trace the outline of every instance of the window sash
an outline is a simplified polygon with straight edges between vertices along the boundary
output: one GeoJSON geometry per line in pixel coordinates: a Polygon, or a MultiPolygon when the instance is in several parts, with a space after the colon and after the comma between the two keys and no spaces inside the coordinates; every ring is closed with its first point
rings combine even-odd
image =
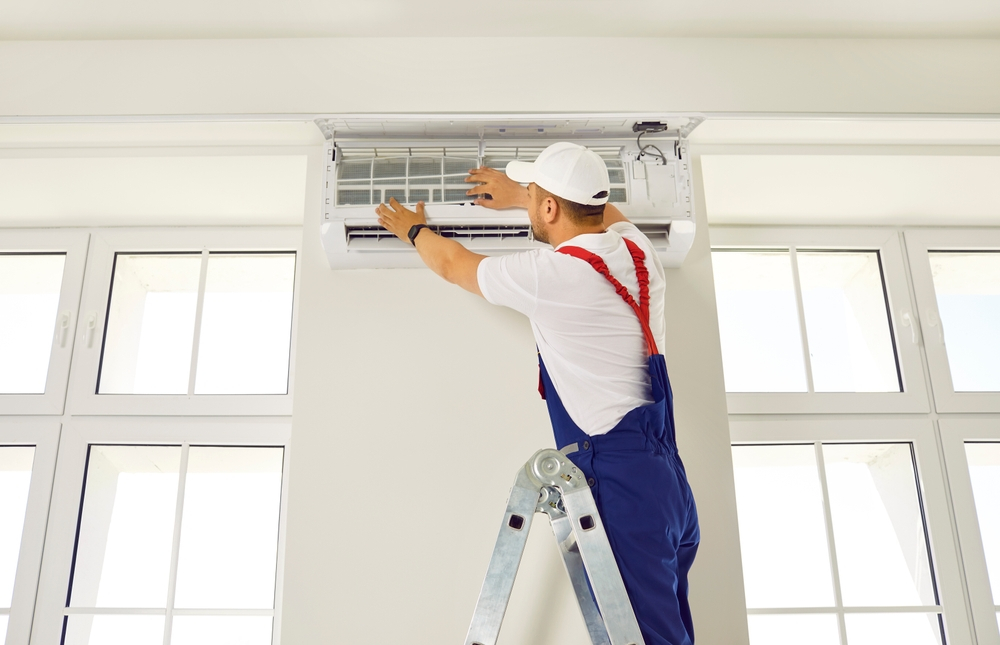
{"type": "Polygon", "coordinates": [[[888,322],[892,332],[904,392],[884,392],[727,393],[728,411],[734,414],[928,412],[929,408],[919,348],[912,326],[904,326],[915,317],[907,281],[899,233],[893,229],[787,228],[756,227],[711,227],[710,234],[713,249],[770,249],[794,247],[798,250],[854,250],[879,252],[891,318],[888,322]]]}
{"type": "Polygon", "coordinates": [[[79,305],[90,234],[85,231],[69,229],[52,230],[34,229],[3,230],[0,252],[11,252],[66,253],[65,261],[47,375],[44,394],[0,394],[0,415],[61,414],[64,410],[71,360],[74,351],[75,329],[78,319],[79,305]],[[62,331],[64,316],[66,327],[62,331]]]}
{"type": "Polygon", "coordinates": [[[77,335],[78,350],[74,360],[70,386],[73,392],[71,414],[130,415],[291,415],[296,339],[296,327],[301,269],[301,228],[261,227],[242,229],[141,229],[95,232],[92,238],[77,335]],[[287,394],[210,395],[198,394],[155,395],[143,394],[97,394],[98,377],[116,253],[147,252],[201,252],[207,249],[214,252],[241,251],[251,252],[292,251],[297,252],[289,359],[289,383],[287,394]]]}
{"type": "MultiPolygon", "coordinates": [[[[948,632],[949,644],[970,644],[974,642],[968,627],[965,590],[961,561],[953,533],[948,498],[933,425],[930,419],[870,418],[833,418],[744,417],[733,415],[730,419],[731,438],[734,445],[748,444],[877,443],[907,442],[912,444],[915,460],[918,490],[921,498],[931,550],[932,566],[937,583],[941,609],[948,632]]],[[[763,609],[751,613],[791,613],[780,610],[763,609]]],[[[855,608],[836,607],[837,612],[851,613],[855,608]]],[[[934,607],[921,607],[918,613],[934,612],[934,607]]]]}
{"type": "Polygon", "coordinates": [[[6,639],[6,645],[28,645],[43,550],[43,539],[45,535],[61,424],[57,421],[7,419],[0,426],[0,446],[34,446],[34,451],[27,503],[16,571],[6,639]]]}
{"type": "MultiPolygon", "coordinates": [[[[91,444],[155,445],[270,446],[282,446],[284,451],[275,579],[272,642],[279,643],[282,599],[291,429],[291,419],[279,420],[262,418],[222,419],[208,417],[176,419],[168,417],[149,418],[93,417],[73,419],[64,426],[59,446],[59,470],[55,475],[48,529],[45,533],[45,554],[36,604],[32,641],[42,643],[60,643],[64,615],[76,613],[96,614],[100,613],[135,614],[145,610],[91,610],[66,607],[79,512],[81,507],[88,449],[91,444]]],[[[239,610],[237,615],[261,615],[261,610],[239,610]]],[[[193,611],[199,615],[221,615],[228,612],[193,611]]],[[[192,613],[179,610],[176,615],[192,613]]]]}
{"type": "Polygon", "coordinates": [[[934,395],[934,404],[938,412],[1000,412],[1000,392],[955,392],[938,309],[938,304],[929,262],[928,252],[932,250],[970,251],[983,250],[1000,250],[1000,229],[915,229],[905,231],[905,240],[916,299],[919,310],[919,319],[934,395]]]}
{"type": "Polygon", "coordinates": [[[985,441],[1000,442],[1000,420],[991,419],[944,418],[939,420],[941,439],[957,530],[976,634],[979,644],[1000,643],[1000,630],[997,623],[998,604],[992,594],[975,503],[965,447],[966,441],[985,441]]]}

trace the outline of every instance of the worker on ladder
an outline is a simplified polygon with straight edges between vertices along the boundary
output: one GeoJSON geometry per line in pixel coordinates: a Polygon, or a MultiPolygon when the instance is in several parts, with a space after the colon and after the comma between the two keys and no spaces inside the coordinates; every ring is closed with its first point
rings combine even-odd
{"type": "Polygon", "coordinates": [[[546,400],[558,448],[575,447],[567,456],[586,473],[646,645],[689,645],[694,642],[686,579],[700,541],[695,503],[676,447],[671,389],[661,348],[665,339],[665,275],[651,242],[610,203],[608,169],[598,154],[578,145],[564,142],[551,145],[533,162],[512,161],[503,173],[486,167],[471,170],[467,182],[478,184],[468,191],[478,205],[496,209],[526,207],[535,239],[553,246],[494,258],[476,254],[455,241],[438,236],[426,226],[423,202],[412,212],[393,199],[377,208],[380,224],[405,241],[414,244],[422,260],[437,274],[494,304],[507,306],[529,317],[539,351],[539,391],[546,400]]]}

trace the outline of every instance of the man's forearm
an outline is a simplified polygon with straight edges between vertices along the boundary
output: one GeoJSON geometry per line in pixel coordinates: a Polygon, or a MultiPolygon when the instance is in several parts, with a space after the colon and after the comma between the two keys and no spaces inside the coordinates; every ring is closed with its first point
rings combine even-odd
{"type": "Polygon", "coordinates": [[[416,249],[422,260],[432,271],[446,280],[478,295],[482,295],[478,284],[477,273],[478,265],[485,256],[474,253],[456,241],[442,237],[427,229],[421,229],[415,239],[416,249]]]}

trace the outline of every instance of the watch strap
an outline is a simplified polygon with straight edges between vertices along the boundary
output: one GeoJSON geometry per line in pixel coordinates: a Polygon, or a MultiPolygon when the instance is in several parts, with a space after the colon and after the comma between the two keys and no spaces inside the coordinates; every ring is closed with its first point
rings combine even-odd
{"type": "Polygon", "coordinates": [[[417,224],[412,226],[411,226],[407,234],[407,236],[411,244],[415,246],[415,240],[421,229],[430,228],[425,224],[417,224]]]}

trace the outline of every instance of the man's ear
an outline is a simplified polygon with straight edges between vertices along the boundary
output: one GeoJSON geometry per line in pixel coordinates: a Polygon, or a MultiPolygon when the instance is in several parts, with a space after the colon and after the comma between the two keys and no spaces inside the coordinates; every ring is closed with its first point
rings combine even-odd
{"type": "Polygon", "coordinates": [[[551,224],[556,220],[559,214],[559,206],[555,199],[551,197],[546,197],[543,201],[541,209],[540,209],[543,220],[547,223],[551,224]]]}

